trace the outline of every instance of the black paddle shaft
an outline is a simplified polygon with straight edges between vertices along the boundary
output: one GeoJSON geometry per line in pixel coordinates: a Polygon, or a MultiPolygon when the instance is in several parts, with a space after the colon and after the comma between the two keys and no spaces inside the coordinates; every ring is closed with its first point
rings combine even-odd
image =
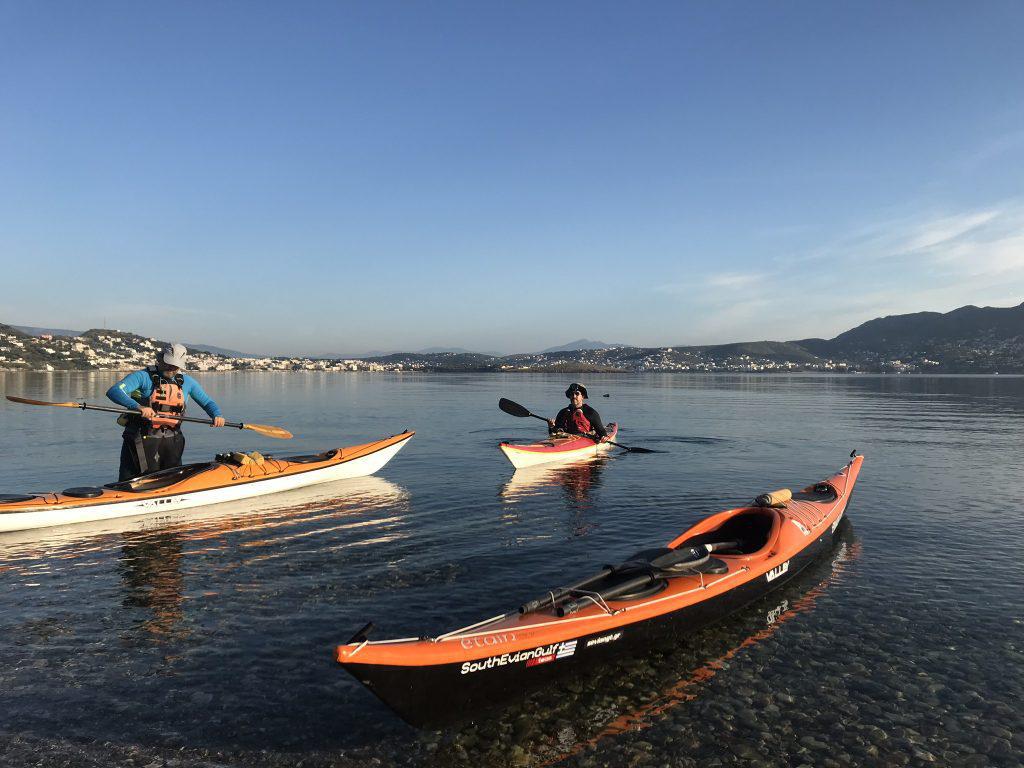
{"type": "MultiPolygon", "coordinates": [[[[91,410],[122,414],[139,415],[138,410],[92,405],[86,403],[82,403],[77,406],[83,410],[91,410]]],[[[160,414],[161,418],[167,418],[181,421],[204,424],[213,424],[212,420],[184,416],[171,414],[160,414]]],[[[245,423],[239,423],[225,422],[224,426],[245,429],[245,423]]]]}
{"type": "MultiPolygon", "coordinates": [[[[670,550],[644,563],[656,571],[675,568],[684,568],[689,564],[696,566],[706,561],[712,552],[738,548],[740,541],[726,541],[670,550]]],[[[616,567],[607,566],[599,572],[573,585],[552,590],[547,596],[526,602],[519,607],[519,613],[524,614],[534,612],[548,606],[556,607],[557,614],[562,616],[577,612],[586,601],[574,601],[567,606],[575,606],[565,614],[558,603],[614,572],[616,567]]],[[[652,578],[649,573],[610,590],[600,593],[603,598],[632,591],[650,582],[652,578]],[[628,589],[622,590],[623,585],[628,589]]]]}

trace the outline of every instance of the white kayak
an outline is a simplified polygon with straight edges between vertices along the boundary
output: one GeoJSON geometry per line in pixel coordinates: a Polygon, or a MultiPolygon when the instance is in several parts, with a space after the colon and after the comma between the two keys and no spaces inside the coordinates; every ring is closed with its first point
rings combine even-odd
{"type": "MultiPolygon", "coordinates": [[[[567,435],[563,437],[554,437],[541,442],[526,444],[504,442],[499,445],[501,451],[516,469],[555,462],[577,461],[592,458],[614,447],[609,443],[599,443],[589,437],[581,435],[567,435]]],[[[618,431],[618,425],[612,422],[608,427],[608,437],[614,441],[618,431]]]]}
{"type": "Polygon", "coordinates": [[[60,492],[17,494],[0,494],[0,532],[18,531],[178,510],[262,496],[321,483],[370,475],[379,470],[407,443],[415,432],[408,432],[360,445],[335,449],[319,454],[279,458],[267,457],[261,462],[241,465],[224,461],[190,464],[99,487],[70,488],[60,492]]]}

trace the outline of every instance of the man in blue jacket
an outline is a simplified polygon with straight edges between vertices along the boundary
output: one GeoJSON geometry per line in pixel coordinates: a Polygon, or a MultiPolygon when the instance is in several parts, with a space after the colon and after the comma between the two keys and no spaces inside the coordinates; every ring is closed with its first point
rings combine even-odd
{"type": "Polygon", "coordinates": [[[161,470],[180,466],[185,444],[180,421],[171,417],[184,413],[187,402],[190,397],[213,419],[213,426],[222,427],[225,421],[218,406],[192,377],[182,373],[187,361],[187,350],[183,345],[176,343],[164,348],[157,356],[156,364],[130,374],[107,391],[107,397],[115,403],[138,412],[122,417],[118,421],[125,426],[120,462],[119,480],[125,480],[161,470]]]}

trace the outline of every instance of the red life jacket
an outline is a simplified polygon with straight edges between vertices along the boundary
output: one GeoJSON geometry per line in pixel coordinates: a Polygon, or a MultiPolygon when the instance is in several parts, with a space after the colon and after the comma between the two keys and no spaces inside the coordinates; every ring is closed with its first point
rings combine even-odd
{"type": "Polygon", "coordinates": [[[584,414],[581,408],[578,410],[570,410],[569,419],[569,424],[575,428],[576,433],[585,434],[592,432],[593,428],[590,421],[584,414]]]}
{"type": "MultiPolygon", "coordinates": [[[[152,381],[152,394],[142,402],[158,413],[166,413],[179,415],[184,413],[186,405],[183,389],[184,380],[183,376],[179,371],[173,378],[168,379],[161,375],[159,369],[151,366],[148,370],[152,381]]],[[[179,420],[155,417],[146,425],[151,429],[155,430],[164,428],[173,429],[180,429],[181,424],[179,420]]]]}

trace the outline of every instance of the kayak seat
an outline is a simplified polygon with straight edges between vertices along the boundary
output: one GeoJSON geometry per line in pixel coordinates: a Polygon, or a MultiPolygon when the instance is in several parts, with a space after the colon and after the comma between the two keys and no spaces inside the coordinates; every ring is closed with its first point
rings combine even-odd
{"type": "Polygon", "coordinates": [[[770,509],[765,511],[755,510],[733,516],[716,529],[695,536],[680,543],[680,548],[725,541],[738,541],[741,545],[735,549],[725,550],[721,554],[752,554],[763,548],[768,542],[772,529],[774,517],[770,509]]]}
{"type": "Polygon", "coordinates": [[[168,487],[200,473],[219,466],[217,462],[204,462],[184,465],[159,471],[120,482],[106,484],[104,487],[116,491],[135,493],[147,492],[168,487]]]}
{"type": "Polygon", "coordinates": [[[36,498],[35,496],[22,494],[6,494],[0,493],[0,504],[19,503],[31,501],[36,498]]]}
{"type": "Polygon", "coordinates": [[[103,495],[104,492],[102,488],[96,487],[73,487],[63,490],[63,495],[69,496],[75,498],[95,498],[103,495]]]}
{"type": "Polygon", "coordinates": [[[615,568],[615,572],[637,571],[667,569],[699,571],[697,564],[707,559],[708,552],[700,547],[684,546],[676,549],[665,547],[642,550],[629,558],[623,563],[615,568]]]}
{"type": "Polygon", "coordinates": [[[304,464],[321,462],[333,459],[338,453],[337,448],[320,454],[310,455],[303,455],[283,457],[283,461],[299,464],[304,464]]]}

